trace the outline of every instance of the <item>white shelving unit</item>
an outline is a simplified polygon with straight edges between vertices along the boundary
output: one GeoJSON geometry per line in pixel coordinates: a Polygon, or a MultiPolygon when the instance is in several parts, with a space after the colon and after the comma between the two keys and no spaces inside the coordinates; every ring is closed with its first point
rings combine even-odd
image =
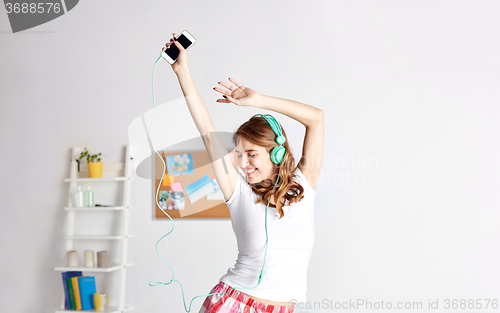
{"type": "MultiPolygon", "coordinates": [[[[87,273],[106,273],[120,271],[120,281],[118,303],[114,305],[112,301],[110,306],[107,306],[104,311],[84,310],[86,312],[92,312],[123,313],[134,309],[134,307],[125,304],[125,292],[127,268],[134,264],[127,261],[128,239],[133,236],[129,233],[129,219],[130,201],[132,161],[131,146],[126,146],[126,159],[124,163],[104,164],[103,169],[103,178],[97,178],[79,177],[78,166],[77,160],[84,149],[75,146],[72,150],[70,177],[63,181],[69,183],[69,190],[68,206],[64,208],[67,214],[66,251],[73,250],[73,244],[75,240],[108,240],[121,242],[120,263],[112,263],[108,262],[108,268],[67,267],[66,265],[54,267],[54,270],[62,272],[69,271],[82,271],[84,276],[92,276],[87,273]],[[104,207],[72,207],[72,193],[80,183],[91,184],[94,191],[99,188],[98,184],[107,184],[117,182],[123,185],[123,196],[121,206],[104,207]],[[121,234],[107,235],[75,235],[75,224],[76,216],[81,212],[92,212],[99,215],[96,211],[107,212],[119,211],[122,215],[120,227],[121,234]],[[116,173],[122,173],[123,176],[112,177],[116,173]]],[[[65,310],[65,295],[63,289],[61,309],[55,311],[56,313],[69,312],[74,312],[77,310],[65,310]]],[[[79,257],[83,256],[83,251],[79,251],[79,257]]],[[[112,256],[108,255],[108,259],[112,256]]],[[[80,168],[82,171],[82,164],[80,168]]]]}

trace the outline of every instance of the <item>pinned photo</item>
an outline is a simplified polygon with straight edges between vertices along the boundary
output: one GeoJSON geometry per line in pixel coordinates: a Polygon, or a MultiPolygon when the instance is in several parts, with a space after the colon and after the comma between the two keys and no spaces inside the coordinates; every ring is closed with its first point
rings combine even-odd
{"type": "Polygon", "coordinates": [[[185,204],[184,193],[182,192],[171,191],[161,190],[159,194],[159,201],[160,207],[164,210],[184,210],[185,206],[185,204]]]}

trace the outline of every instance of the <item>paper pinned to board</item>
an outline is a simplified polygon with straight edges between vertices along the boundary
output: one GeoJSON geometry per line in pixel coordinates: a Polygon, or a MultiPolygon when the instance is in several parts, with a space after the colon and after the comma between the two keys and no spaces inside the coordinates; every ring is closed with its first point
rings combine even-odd
{"type": "Polygon", "coordinates": [[[183,192],[181,191],[183,191],[182,186],[180,182],[173,182],[175,183],[171,183],[170,186],[171,191],[183,192]]]}
{"type": "Polygon", "coordinates": [[[207,200],[224,200],[224,197],[222,193],[216,180],[217,179],[212,179],[211,182],[214,189],[214,191],[207,195],[207,200]]]}
{"type": "Polygon", "coordinates": [[[214,189],[211,180],[210,180],[208,175],[206,175],[194,182],[186,186],[185,189],[188,195],[190,202],[193,203],[204,197],[214,191],[214,189]]]}

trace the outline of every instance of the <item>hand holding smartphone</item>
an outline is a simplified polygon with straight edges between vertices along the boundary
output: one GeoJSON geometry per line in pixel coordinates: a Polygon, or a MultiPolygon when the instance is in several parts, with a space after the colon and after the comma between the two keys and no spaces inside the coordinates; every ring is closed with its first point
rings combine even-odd
{"type": "MultiPolygon", "coordinates": [[[[172,43],[173,44],[170,44],[169,48],[162,51],[162,57],[171,65],[176,62],[179,56],[179,52],[180,52],[176,45],[172,43]]],[[[184,48],[186,50],[188,50],[196,41],[196,40],[187,30],[183,30],[176,39],[174,36],[174,40],[178,41],[184,48]]]]}

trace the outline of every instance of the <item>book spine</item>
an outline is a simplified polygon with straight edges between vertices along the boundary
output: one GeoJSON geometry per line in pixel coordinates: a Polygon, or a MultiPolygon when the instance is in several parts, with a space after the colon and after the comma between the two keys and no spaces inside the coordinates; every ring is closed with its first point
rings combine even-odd
{"type": "Polygon", "coordinates": [[[69,271],[67,272],[62,272],[63,283],[63,287],[65,295],[65,309],[68,310],[72,309],[71,306],[71,302],[69,290],[71,286],[71,281],[67,279],[76,276],[82,276],[82,272],[80,271],[69,271]]]}
{"type": "Polygon", "coordinates": [[[63,282],[63,286],[65,297],[65,309],[67,310],[71,309],[69,295],[68,287],[67,282],[67,278],[69,274],[69,272],[63,272],[62,275],[63,282]]]}
{"type": "Polygon", "coordinates": [[[67,280],[68,291],[69,295],[70,303],[70,309],[75,310],[75,301],[74,294],[73,290],[71,277],[68,277],[67,280]]]}
{"type": "Polygon", "coordinates": [[[80,294],[82,309],[83,310],[93,309],[94,308],[93,301],[93,295],[96,291],[95,284],[95,277],[91,276],[87,276],[85,277],[81,277],[78,279],[80,294]]]}
{"type": "Polygon", "coordinates": [[[80,310],[82,309],[81,302],[80,294],[79,290],[78,277],[72,277],[73,293],[74,291],[75,304],[76,310],[80,310]]]}

